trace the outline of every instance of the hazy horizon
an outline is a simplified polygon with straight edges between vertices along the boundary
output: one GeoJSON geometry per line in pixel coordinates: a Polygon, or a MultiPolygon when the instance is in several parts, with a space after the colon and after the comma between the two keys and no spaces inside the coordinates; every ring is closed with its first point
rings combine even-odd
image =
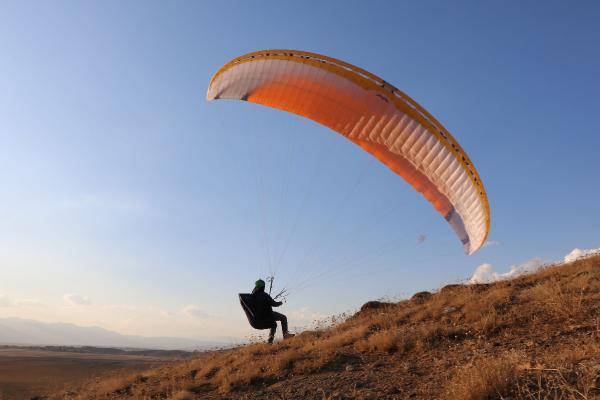
{"type": "Polygon", "coordinates": [[[0,318],[0,346],[80,346],[150,349],[173,350],[194,350],[211,348],[221,346],[230,346],[240,342],[234,338],[228,337],[214,337],[201,340],[185,337],[152,336],[136,335],[125,335],[96,326],[80,326],[69,323],[49,323],[15,317],[0,318]]]}

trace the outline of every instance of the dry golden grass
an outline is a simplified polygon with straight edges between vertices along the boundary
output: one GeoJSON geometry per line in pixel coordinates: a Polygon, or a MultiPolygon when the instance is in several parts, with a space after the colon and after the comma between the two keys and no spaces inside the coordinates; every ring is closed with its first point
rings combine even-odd
{"type": "Polygon", "coordinates": [[[551,266],[531,275],[484,285],[450,285],[431,295],[421,294],[417,298],[396,303],[369,303],[359,312],[326,329],[302,333],[294,338],[271,345],[256,343],[234,349],[201,354],[195,359],[166,366],[143,378],[133,377],[89,387],[81,392],[82,398],[198,398],[215,399],[225,397],[243,399],[276,398],[296,399],[313,398],[370,398],[517,399],[589,399],[600,396],[600,256],[565,265],[551,266]]]}
{"type": "Polygon", "coordinates": [[[190,400],[194,398],[194,393],[187,390],[181,390],[179,391],[178,391],[170,397],[170,400],[190,400]]]}
{"type": "Polygon", "coordinates": [[[509,397],[513,392],[517,382],[517,373],[518,357],[512,353],[498,358],[487,358],[474,361],[473,363],[462,367],[454,376],[454,377],[447,385],[443,398],[457,400],[476,400],[501,399],[509,397]]]}
{"type": "Polygon", "coordinates": [[[525,399],[568,399],[587,400],[599,398],[600,368],[596,360],[594,361],[586,361],[571,365],[564,365],[556,367],[545,367],[525,368],[521,378],[516,387],[517,397],[525,399]]]}

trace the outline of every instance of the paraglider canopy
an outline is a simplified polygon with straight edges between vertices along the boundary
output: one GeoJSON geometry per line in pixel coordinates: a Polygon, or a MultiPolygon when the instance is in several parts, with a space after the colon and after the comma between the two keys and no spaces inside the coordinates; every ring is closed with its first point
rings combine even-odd
{"type": "Polygon", "coordinates": [[[467,254],[474,254],[485,242],[490,228],[490,208],[483,184],[472,162],[453,136],[427,111],[404,93],[375,75],[345,62],[326,56],[297,50],[265,50],[244,55],[228,62],[212,77],[207,94],[207,100],[234,99],[252,102],[298,114],[326,126],[339,133],[371,154],[420,192],[449,223],[459,238],[467,254]]]}

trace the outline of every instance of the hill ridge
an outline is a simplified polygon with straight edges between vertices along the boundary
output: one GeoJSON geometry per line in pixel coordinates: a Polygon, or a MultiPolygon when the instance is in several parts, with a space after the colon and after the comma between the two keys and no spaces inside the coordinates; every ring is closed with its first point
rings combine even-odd
{"type": "Polygon", "coordinates": [[[344,321],[326,329],[303,332],[292,339],[269,346],[265,344],[249,344],[233,349],[201,353],[192,360],[175,362],[136,376],[97,380],[67,393],[56,394],[53,398],[119,399],[124,398],[168,399],[468,399],[600,399],[600,256],[593,255],[567,263],[560,263],[527,275],[485,284],[447,285],[435,293],[421,292],[408,299],[396,303],[370,302],[344,321]]]}

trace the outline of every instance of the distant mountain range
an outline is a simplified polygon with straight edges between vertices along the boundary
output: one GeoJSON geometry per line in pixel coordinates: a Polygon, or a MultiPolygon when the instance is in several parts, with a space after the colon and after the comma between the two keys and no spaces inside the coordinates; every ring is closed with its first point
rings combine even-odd
{"type": "Polygon", "coordinates": [[[220,340],[198,340],[189,338],[169,337],[151,337],[124,335],[98,327],[83,327],[66,323],[46,323],[38,321],[16,318],[0,318],[0,345],[45,345],[68,346],[86,346],[147,349],[184,350],[204,349],[214,347],[232,345],[226,339],[220,340]]]}

